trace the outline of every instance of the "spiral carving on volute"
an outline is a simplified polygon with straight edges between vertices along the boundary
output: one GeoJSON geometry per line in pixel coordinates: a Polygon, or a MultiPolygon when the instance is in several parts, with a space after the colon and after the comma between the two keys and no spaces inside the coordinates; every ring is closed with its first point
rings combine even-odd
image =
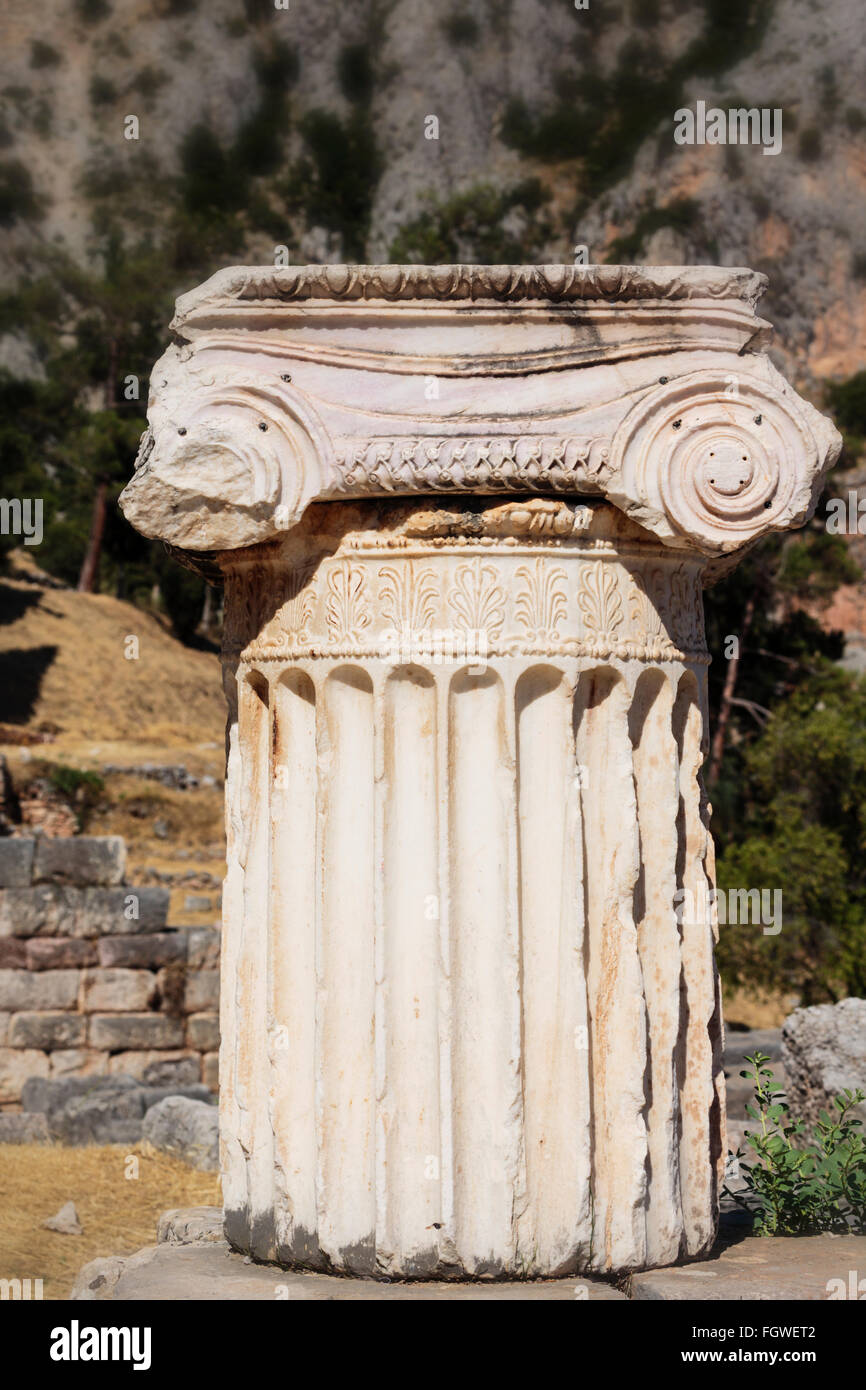
{"type": "Polygon", "coordinates": [[[813,508],[821,463],[828,450],[827,424],[807,402],[769,380],[701,370],[664,384],[640,399],[619,426],[613,441],[612,464],[618,475],[615,499],[629,514],[675,544],[687,541],[709,554],[734,550],[764,533],[801,524],[813,508]]]}
{"type": "Polygon", "coordinates": [[[126,518],[145,534],[159,538],[181,548],[198,551],[232,548],[270,540],[296,523],[308,502],[322,490],[324,466],[330,447],[324,431],[307,406],[293,399],[289,393],[243,385],[225,386],[211,380],[202,382],[171,407],[151,399],[150,428],[144,435],[134,476],[119,499],[126,518]]]}

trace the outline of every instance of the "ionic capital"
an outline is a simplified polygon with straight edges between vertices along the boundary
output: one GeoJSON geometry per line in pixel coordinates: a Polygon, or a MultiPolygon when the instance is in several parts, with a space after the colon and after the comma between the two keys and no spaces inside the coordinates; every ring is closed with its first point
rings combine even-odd
{"type": "Polygon", "coordinates": [[[823,473],[838,454],[840,439],[832,425],[784,382],[763,351],[769,330],[753,308],[764,280],[750,271],[709,268],[565,267],[394,267],[259,268],[224,271],[178,302],[173,345],[153,369],[147,434],[121,505],[138,530],[192,552],[233,550],[273,539],[297,525],[310,503],[331,499],[459,493],[599,496],[612,502],[669,546],[723,558],[767,532],[802,524],[814,506],[823,473]]]}

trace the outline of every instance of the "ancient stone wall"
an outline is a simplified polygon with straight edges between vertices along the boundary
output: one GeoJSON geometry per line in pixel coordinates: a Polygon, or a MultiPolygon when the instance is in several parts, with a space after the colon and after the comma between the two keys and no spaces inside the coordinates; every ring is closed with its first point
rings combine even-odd
{"type": "Polygon", "coordinates": [[[160,887],[134,887],[125,882],[126,852],[120,837],[0,839],[0,1108],[16,1109],[27,1078],[124,1073],[142,1079],[184,1082],[203,1081],[215,1091],[217,1084],[219,961],[219,930],[213,927],[168,927],[169,891],[160,887]]]}

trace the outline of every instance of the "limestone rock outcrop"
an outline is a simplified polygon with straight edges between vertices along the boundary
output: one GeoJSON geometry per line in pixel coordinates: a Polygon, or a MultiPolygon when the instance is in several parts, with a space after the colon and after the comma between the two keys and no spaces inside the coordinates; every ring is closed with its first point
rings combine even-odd
{"type": "MultiPolygon", "coordinates": [[[[786,1075],[787,1099],[795,1116],[804,1120],[809,1128],[813,1128],[823,1110],[835,1115],[834,1098],[845,1090],[866,1090],[866,1000],[852,997],[837,1002],[796,1009],[785,1021],[782,1032],[782,1057],[786,1075]]],[[[866,1126],[866,1102],[854,1109],[854,1113],[866,1126]]]]}

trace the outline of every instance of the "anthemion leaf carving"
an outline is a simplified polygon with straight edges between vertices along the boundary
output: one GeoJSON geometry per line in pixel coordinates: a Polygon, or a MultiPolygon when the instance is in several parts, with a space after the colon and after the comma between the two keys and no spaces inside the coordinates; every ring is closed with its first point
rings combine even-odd
{"type": "Polygon", "coordinates": [[[361,568],[346,563],[331,570],[327,580],[328,596],[325,615],[328,628],[329,642],[349,641],[360,631],[367,628],[371,621],[368,607],[364,572],[361,568]]]}
{"type": "Polygon", "coordinates": [[[597,639],[611,638],[623,622],[622,601],[616,576],[612,568],[603,562],[585,565],[582,571],[577,594],[578,606],[588,633],[597,639]]]}
{"type": "Polygon", "coordinates": [[[543,557],[538,557],[532,567],[526,565],[518,568],[515,575],[525,583],[515,600],[515,614],[525,627],[527,637],[536,642],[558,640],[560,635],[558,626],[567,616],[566,576],[562,568],[552,568],[543,557]]]}
{"type": "Polygon", "coordinates": [[[287,571],[283,587],[283,600],[279,613],[279,632],[275,631],[273,641],[261,643],[264,648],[278,644],[284,635],[290,635],[297,643],[307,643],[310,639],[308,628],[315,608],[316,598],[316,588],[310,581],[316,569],[315,562],[309,562],[287,571]]]}
{"type": "Polygon", "coordinates": [[[692,566],[684,563],[675,569],[670,580],[670,608],[674,639],[684,650],[693,650],[703,646],[703,635],[701,629],[701,596],[697,576],[692,566]]]}
{"type": "Polygon", "coordinates": [[[383,617],[397,631],[418,632],[432,626],[436,619],[437,584],[429,567],[419,568],[410,559],[401,566],[382,566],[378,572],[381,582],[379,596],[383,617]]]}
{"type": "Polygon", "coordinates": [[[648,648],[657,648],[659,652],[672,645],[671,638],[666,626],[664,616],[666,605],[666,576],[663,570],[657,568],[643,572],[635,571],[631,573],[632,589],[630,597],[630,613],[633,624],[644,639],[648,648]]]}
{"type": "Polygon", "coordinates": [[[458,568],[455,574],[454,586],[449,595],[448,602],[453,613],[468,631],[486,633],[488,640],[497,640],[504,622],[505,591],[497,582],[498,572],[496,565],[483,562],[480,558],[458,568]]]}

